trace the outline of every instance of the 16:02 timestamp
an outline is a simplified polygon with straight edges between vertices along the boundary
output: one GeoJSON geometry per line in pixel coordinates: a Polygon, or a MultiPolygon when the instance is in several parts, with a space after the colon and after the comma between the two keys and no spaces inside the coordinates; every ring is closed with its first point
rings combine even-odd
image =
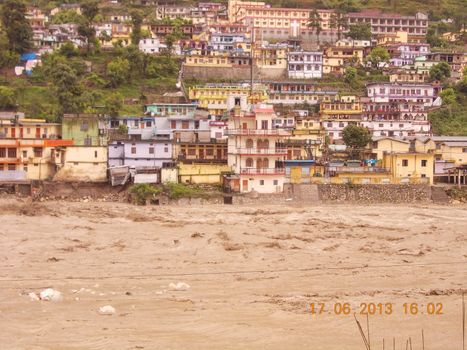
{"type": "Polygon", "coordinates": [[[401,312],[406,315],[443,315],[443,303],[438,303],[430,302],[426,304],[414,303],[406,303],[402,304],[402,307],[398,306],[393,303],[362,303],[356,308],[347,302],[339,302],[335,303],[310,303],[310,313],[313,315],[329,314],[336,315],[347,315],[357,313],[364,315],[391,315],[397,311],[401,312]]]}

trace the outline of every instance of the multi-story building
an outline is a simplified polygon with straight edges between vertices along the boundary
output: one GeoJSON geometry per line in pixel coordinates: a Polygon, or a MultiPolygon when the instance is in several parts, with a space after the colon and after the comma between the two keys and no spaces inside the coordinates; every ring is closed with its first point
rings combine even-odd
{"type": "Polygon", "coordinates": [[[346,46],[334,46],[328,48],[325,52],[323,63],[323,74],[343,74],[347,66],[351,65],[353,66],[362,64],[364,56],[365,49],[364,47],[346,46]]]}
{"type": "Polygon", "coordinates": [[[253,107],[251,112],[242,112],[239,108],[235,108],[230,114],[227,133],[229,137],[228,140],[228,163],[239,178],[240,192],[256,191],[262,193],[269,193],[282,192],[285,178],[285,170],[283,162],[287,154],[287,151],[283,143],[284,137],[288,136],[289,132],[279,128],[272,128],[272,120],[277,117],[271,105],[259,104],[253,107]]]}
{"type": "Polygon", "coordinates": [[[197,86],[189,88],[189,97],[190,101],[197,103],[199,107],[208,110],[209,114],[220,116],[231,109],[235,106],[241,106],[242,111],[243,110],[247,109],[248,105],[262,102],[268,99],[267,91],[265,86],[261,84],[254,84],[252,89],[249,84],[238,84],[234,85],[222,84],[207,84],[202,86],[197,86]]]}
{"type": "Polygon", "coordinates": [[[254,62],[258,68],[267,69],[281,69],[285,70],[287,66],[287,58],[288,44],[274,44],[264,43],[253,48],[254,62]]]}
{"type": "Polygon", "coordinates": [[[423,103],[415,103],[402,101],[396,102],[384,103],[368,102],[364,104],[363,118],[361,125],[368,128],[374,137],[397,137],[420,136],[431,136],[431,125],[427,117],[427,113],[423,103]]]}
{"type": "Polygon", "coordinates": [[[228,52],[249,52],[250,48],[250,44],[249,39],[245,33],[227,33],[217,32],[211,34],[211,38],[210,42],[213,50],[221,52],[227,51],[228,52]]]}
{"type": "MultiPolygon", "coordinates": [[[[265,39],[286,39],[290,37],[301,37],[309,39],[313,38],[316,39],[312,29],[308,26],[310,15],[313,11],[312,9],[286,8],[278,8],[266,6],[259,3],[249,3],[237,1],[232,1],[233,5],[229,5],[229,11],[232,7],[232,12],[231,21],[237,22],[255,28],[255,37],[265,39]]],[[[322,30],[321,35],[322,41],[329,41],[333,39],[331,35],[333,31],[330,26],[331,18],[334,12],[333,10],[322,9],[318,9],[317,12],[321,20],[321,26],[322,30]]]]}
{"type": "Polygon", "coordinates": [[[434,88],[431,84],[413,84],[391,83],[371,83],[367,85],[367,96],[369,97],[371,102],[389,102],[402,101],[423,103],[427,107],[431,107],[436,99],[434,88]]]}
{"type": "Polygon", "coordinates": [[[160,40],[157,38],[145,38],[140,40],[139,45],[139,50],[147,54],[156,54],[162,52],[160,51],[167,48],[166,44],[161,44],[160,40]]]}
{"type": "Polygon", "coordinates": [[[424,83],[428,80],[429,76],[428,74],[419,71],[415,69],[397,69],[389,73],[389,81],[392,83],[424,83]]]}
{"type": "Polygon", "coordinates": [[[194,115],[197,105],[198,104],[192,103],[151,103],[153,104],[148,104],[144,106],[144,110],[146,115],[152,115],[150,116],[160,117],[174,115],[194,115]]]}
{"type": "Polygon", "coordinates": [[[351,124],[358,125],[362,118],[362,105],[357,96],[342,96],[338,99],[331,102],[322,102],[320,105],[320,117],[322,125],[330,139],[333,141],[342,139],[343,128],[351,124]]]}
{"type": "Polygon", "coordinates": [[[53,178],[57,170],[53,153],[54,147],[63,147],[73,145],[73,140],[61,140],[61,124],[49,123],[41,119],[1,118],[0,121],[0,180],[4,181],[9,180],[44,180],[53,178]]]}
{"type": "Polygon", "coordinates": [[[318,79],[322,77],[323,65],[323,53],[314,51],[293,51],[288,53],[287,57],[288,63],[288,77],[295,79],[311,79],[313,78],[318,79]]]}
{"type": "Polygon", "coordinates": [[[109,167],[126,165],[134,167],[162,167],[166,163],[172,163],[173,152],[172,142],[169,140],[163,140],[153,139],[151,140],[126,140],[112,141],[108,147],[108,159],[109,167]]]}
{"type": "Polygon", "coordinates": [[[384,35],[390,33],[394,33],[400,31],[408,32],[409,41],[411,37],[415,39],[423,37],[427,34],[428,24],[428,16],[422,13],[418,13],[414,16],[404,16],[399,14],[385,13],[378,9],[367,9],[360,12],[347,13],[348,23],[349,26],[359,23],[369,23],[371,26],[372,35],[384,35]]]}
{"type": "Polygon", "coordinates": [[[316,116],[305,114],[295,113],[295,127],[291,132],[291,136],[284,141],[287,149],[287,160],[316,160],[322,156],[322,149],[325,143],[325,138],[326,134],[325,131],[321,125],[319,118],[316,116]]]}
{"type": "Polygon", "coordinates": [[[287,81],[265,81],[264,83],[268,88],[269,100],[268,98],[267,103],[276,104],[301,104],[305,103],[310,104],[318,104],[324,101],[333,101],[339,92],[335,89],[317,86],[313,83],[309,82],[287,81]]]}

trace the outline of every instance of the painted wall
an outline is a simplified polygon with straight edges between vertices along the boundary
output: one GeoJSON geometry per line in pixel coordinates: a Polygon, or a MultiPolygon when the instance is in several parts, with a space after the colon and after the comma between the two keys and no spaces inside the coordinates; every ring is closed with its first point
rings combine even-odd
{"type": "Polygon", "coordinates": [[[231,171],[231,167],[227,165],[223,164],[207,164],[197,163],[189,164],[179,163],[179,179],[181,183],[197,183],[214,184],[221,183],[221,173],[231,171]]]}
{"type": "Polygon", "coordinates": [[[62,181],[93,182],[100,182],[107,181],[107,166],[108,148],[103,146],[74,146],[66,148],[64,165],[57,173],[53,180],[62,181]]]}

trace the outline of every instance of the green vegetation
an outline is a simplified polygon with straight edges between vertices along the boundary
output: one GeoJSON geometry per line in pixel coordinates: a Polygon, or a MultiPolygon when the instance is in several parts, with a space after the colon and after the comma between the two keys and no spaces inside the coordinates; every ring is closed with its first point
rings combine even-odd
{"type": "Polygon", "coordinates": [[[202,197],[206,195],[206,192],[202,189],[198,187],[190,186],[186,185],[182,183],[173,183],[172,182],[164,184],[164,190],[168,195],[170,199],[176,199],[188,197],[190,198],[197,197],[202,197]]]}
{"type": "Polygon", "coordinates": [[[145,205],[147,200],[149,200],[155,196],[161,193],[162,193],[162,189],[154,186],[150,184],[135,184],[130,187],[129,191],[132,196],[135,203],[141,205],[145,205]]]}
{"type": "Polygon", "coordinates": [[[200,198],[209,196],[209,192],[202,188],[196,185],[189,185],[181,183],[174,183],[170,182],[162,185],[138,184],[131,185],[129,192],[130,192],[135,203],[141,205],[145,205],[147,201],[152,199],[159,194],[166,194],[169,198],[174,200],[182,198],[200,198]]]}
{"type": "Polygon", "coordinates": [[[352,25],[349,27],[349,31],[348,36],[355,40],[370,40],[371,38],[371,25],[368,23],[357,23],[359,24],[352,25]]]}
{"type": "Polygon", "coordinates": [[[351,124],[348,124],[343,130],[343,135],[342,133],[343,140],[345,144],[350,150],[352,156],[356,157],[361,150],[366,147],[371,140],[371,134],[367,128],[351,124]]]}
{"type": "Polygon", "coordinates": [[[430,80],[432,81],[439,80],[437,81],[442,81],[447,78],[451,77],[451,70],[450,65],[446,62],[441,62],[431,67],[430,72],[430,80]]]}

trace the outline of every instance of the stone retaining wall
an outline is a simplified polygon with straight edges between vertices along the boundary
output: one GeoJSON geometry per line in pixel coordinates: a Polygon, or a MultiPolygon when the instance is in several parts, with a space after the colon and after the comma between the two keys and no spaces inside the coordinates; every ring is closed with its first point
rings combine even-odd
{"type": "Polygon", "coordinates": [[[324,202],[343,202],[348,201],[352,202],[375,203],[389,203],[426,202],[431,201],[431,186],[419,184],[399,185],[388,184],[384,185],[360,185],[318,184],[319,197],[324,202]]]}

